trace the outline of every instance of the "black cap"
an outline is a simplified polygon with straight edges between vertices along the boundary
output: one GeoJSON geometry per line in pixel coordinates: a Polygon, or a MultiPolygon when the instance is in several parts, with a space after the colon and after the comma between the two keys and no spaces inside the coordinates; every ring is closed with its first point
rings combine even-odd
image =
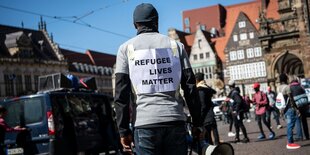
{"type": "Polygon", "coordinates": [[[195,77],[197,81],[201,81],[204,80],[204,74],[199,72],[195,74],[195,77]]]}
{"type": "Polygon", "coordinates": [[[146,22],[157,21],[158,19],[158,13],[157,11],[152,4],[147,3],[143,3],[137,6],[136,7],[134,11],[133,18],[134,22],[140,23],[138,22],[146,22]]]}

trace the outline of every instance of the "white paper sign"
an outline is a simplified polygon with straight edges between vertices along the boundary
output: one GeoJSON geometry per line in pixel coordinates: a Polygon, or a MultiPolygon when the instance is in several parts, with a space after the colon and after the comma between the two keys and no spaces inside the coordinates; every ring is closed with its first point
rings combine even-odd
{"type": "Polygon", "coordinates": [[[174,54],[171,48],[164,49],[154,49],[138,50],[134,51],[131,54],[132,59],[129,59],[129,66],[130,78],[132,83],[135,88],[137,94],[153,93],[160,92],[175,91],[179,85],[181,77],[181,68],[179,56],[178,51],[174,54]]]}

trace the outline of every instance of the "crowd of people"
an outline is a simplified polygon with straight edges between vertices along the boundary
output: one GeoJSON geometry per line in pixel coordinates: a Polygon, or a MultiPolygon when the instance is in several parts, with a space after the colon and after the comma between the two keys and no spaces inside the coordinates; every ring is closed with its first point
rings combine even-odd
{"type": "Polygon", "coordinates": [[[273,140],[276,136],[276,132],[272,129],[271,122],[272,114],[278,129],[284,128],[280,123],[280,118],[286,119],[287,137],[287,142],[286,149],[296,149],[300,148],[300,145],[294,142],[301,140],[309,140],[309,133],[307,121],[307,112],[309,109],[309,102],[305,90],[301,85],[297,76],[282,74],[281,73],[278,79],[280,83],[276,92],[272,90],[270,86],[267,87],[267,91],[263,92],[260,88],[260,83],[257,82],[253,83],[253,87],[254,93],[251,99],[248,94],[241,97],[239,88],[235,86],[235,82],[231,80],[228,84],[230,91],[225,101],[220,106],[220,108],[223,112],[229,125],[228,136],[231,137],[235,137],[235,142],[240,142],[239,134],[243,132],[244,138],[241,142],[249,142],[248,136],[242,120],[246,117],[248,122],[250,108],[254,108],[255,120],[260,133],[257,138],[257,140],[262,140],[266,139],[273,140]],[[276,106],[278,100],[277,93],[283,94],[286,105],[282,108],[276,106]],[[267,137],[263,128],[262,121],[269,133],[267,137]],[[296,137],[293,139],[293,132],[296,125],[296,137]],[[232,132],[232,124],[235,124],[235,133],[232,132]],[[239,133],[239,127],[243,131],[239,133]]]}

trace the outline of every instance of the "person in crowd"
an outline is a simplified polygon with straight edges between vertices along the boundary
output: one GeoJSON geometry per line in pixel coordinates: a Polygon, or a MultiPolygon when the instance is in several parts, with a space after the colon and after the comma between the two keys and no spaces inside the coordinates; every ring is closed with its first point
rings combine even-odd
{"type": "Polygon", "coordinates": [[[204,127],[206,132],[205,137],[209,144],[214,145],[218,145],[219,143],[219,135],[217,127],[217,125],[214,112],[213,109],[214,105],[211,100],[213,95],[217,93],[216,92],[214,89],[207,85],[204,79],[204,74],[202,73],[197,73],[195,74],[196,80],[196,85],[198,92],[199,97],[201,105],[201,113],[204,127]],[[213,134],[214,139],[212,141],[212,134],[210,133],[214,133],[213,134]]]}
{"type": "Polygon", "coordinates": [[[248,94],[245,94],[243,98],[246,104],[246,109],[244,114],[246,119],[247,119],[247,122],[251,122],[250,117],[251,119],[251,115],[250,108],[251,110],[251,105],[253,102],[250,98],[248,94]]]}
{"type": "Polygon", "coordinates": [[[180,103],[179,95],[180,85],[184,93],[184,97],[192,118],[193,128],[193,133],[196,138],[197,129],[202,126],[201,119],[201,106],[197,94],[195,77],[183,44],[159,33],[158,28],[158,13],[156,9],[152,4],[147,3],[143,3],[136,6],[133,15],[133,19],[134,25],[137,30],[137,35],[120,46],[117,55],[115,74],[115,99],[114,99],[116,114],[116,120],[120,135],[120,141],[123,147],[125,153],[133,154],[132,147],[134,141],[134,146],[137,154],[145,155],[146,154],[158,154],[181,155],[187,154],[187,144],[186,137],[187,133],[185,125],[186,119],[184,114],[183,103],[180,103]],[[132,135],[129,125],[129,98],[130,91],[134,93],[135,112],[136,113],[132,123],[134,130],[132,135]]]}
{"type": "Polygon", "coordinates": [[[253,90],[254,88],[255,93],[253,97],[253,103],[256,107],[255,108],[255,113],[257,117],[257,120],[258,126],[260,130],[260,134],[258,137],[259,140],[265,139],[266,137],[264,133],[262,125],[262,121],[270,132],[268,139],[273,139],[275,138],[275,134],[273,130],[271,128],[266,118],[266,112],[269,107],[267,96],[264,92],[260,91],[260,84],[257,82],[256,81],[253,85],[253,90]]]}
{"type": "Polygon", "coordinates": [[[303,140],[303,136],[302,131],[303,131],[306,140],[309,140],[309,133],[307,119],[307,112],[309,108],[308,103],[309,102],[305,90],[300,84],[298,80],[298,77],[292,75],[291,77],[290,75],[290,82],[291,80],[290,87],[291,93],[294,99],[296,104],[299,102],[300,103],[306,103],[298,107],[298,110],[300,114],[299,120],[296,120],[296,128],[297,132],[296,137],[297,140],[303,140]],[[301,126],[300,121],[302,124],[303,130],[301,128],[301,126]]]}
{"type": "Polygon", "coordinates": [[[274,91],[273,92],[269,86],[267,88],[267,92],[266,94],[268,98],[269,104],[269,109],[267,109],[266,113],[268,125],[269,123],[271,126],[271,113],[273,114],[275,121],[276,119],[277,129],[281,129],[282,127],[282,125],[280,123],[280,114],[279,109],[275,106],[276,98],[276,93],[274,91]]]}
{"type": "Polygon", "coordinates": [[[283,113],[285,116],[287,124],[287,143],[286,148],[289,149],[297,149],[301,147],[299,144],[294,143],[293,132],[293,130],[295,126],[296,121],[298,121],[299,117],[299,112],[295,102],[292,95],[291,90],[288,84],[288,77],[286,74],[282,73],[279,76],[280,86],[279,84],[278,91],[276,92],[280,93],[280,91],[283,95],[286,102],[288,102],[288,103],[284,109],[285,110],[281,110],[280,113],[283,113]]]}
{"type": "Polygon", "coordinates": [[[5,155],[5,150],[4,152],[5,147],[4,143],[5,137],[5,133],[8,132],[16,132],[26,130],[26,128],[22,128],[19,126],[17,126],[13,128],[7,125],[7,124],[4,119],[8,112],[6,108],[1,105],[0,106],[0,155],[5,155]]]}
{"type": "Polygon", "coordinates": [[[232,133],[233,121],[231,110],[230,102],[228,101],[223,101],[220,106],[220,110],[223,112],[224,118],[223,123],[226,124],[228,123],[229,124],[229,128],[228,137],[234,137],[235,135],[235,134],[233,131],[232,133]]]}
{"type": "Polygon", "coordinates": [[[232,80],[231,79],[228,83],[228,85],[230,89],[230,91],[226,99],[227,102],[231,102],[230,103],[232,107],[232,114],[234,122],[236,135],[235,138],[235,143],[241,142],[239,137],[240,133],[239,134],[240,129],[241,129],[244,136],[244,139],[241,141],[245,143],[249,142],[249,138],[248,138],[246,129],[243,123],[244,115],[244,105],[242,104],[245,104],[243,99],[241,95],[240,96],[240,92],[235,86],[235,82],[232,80]]]}

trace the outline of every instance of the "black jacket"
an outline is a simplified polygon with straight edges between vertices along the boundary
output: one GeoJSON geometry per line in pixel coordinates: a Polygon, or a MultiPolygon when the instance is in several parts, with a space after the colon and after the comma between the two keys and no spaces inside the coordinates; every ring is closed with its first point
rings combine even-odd
{"type": "Polygon", "coordinates": [[[235,88],[229,93],[228,97],[232,99],[233,101],[232,105],[231,103],[232,111],[238,112],[236,113],[240,114],[239,113],[244,111],[244,100],[242,98],[242,96],[241,96],[239,91],[235,88]]]}
{"type": "Polygon", "coordinates": [[[214,105],[211,100],[213,95],[216,94],[216,91],[210,87],[203,83],[202,84],[198,84],[197,87],[199,98],[201,105],[201,116],[203,123],[203,125],[207,125],[212,123],[216,121],[214,117],[215,117],[215,115],[213,109],[214,105]]]}

